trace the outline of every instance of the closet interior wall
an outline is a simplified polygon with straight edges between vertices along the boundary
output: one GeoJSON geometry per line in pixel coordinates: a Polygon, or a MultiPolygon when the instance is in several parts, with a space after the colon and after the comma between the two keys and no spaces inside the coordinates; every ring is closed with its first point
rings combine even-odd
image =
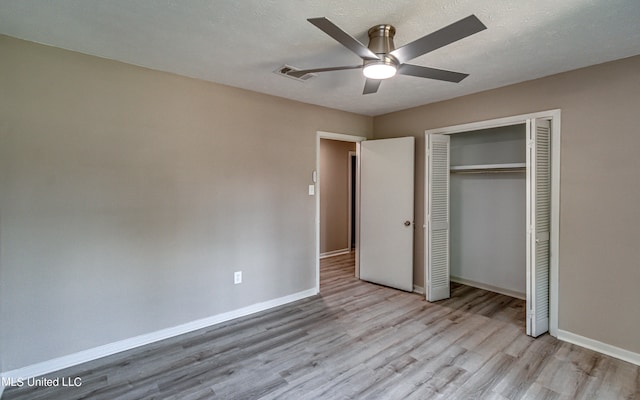
{"type": "MultiPolygon", "coordinates": [[[[518,169],[496,170],[452,171],[450,178],[450,266],[451,280],[500,292],[525,299],[526,295],[526,173],[524,167],[518,169]]],[[[526,124],[501,127],[455,134],[451,135],[450,159],[451,167],[477,165],[526,163],[526,124]]]]}

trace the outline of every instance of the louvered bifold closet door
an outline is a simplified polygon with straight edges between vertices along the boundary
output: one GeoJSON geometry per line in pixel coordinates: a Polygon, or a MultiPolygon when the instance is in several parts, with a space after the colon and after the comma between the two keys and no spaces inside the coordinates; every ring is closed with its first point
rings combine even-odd
{"type": "Polygon", "coordinates": [[[426,140],[427,144],[426,155],[426,186],[425,190],[426,196],[426,242],[425,261],[427,265],[426,288],[426,297],[428,301],[435,301],[450,298],[449,213],[450,188],[449,184],[450,156],[450,139],[448,135],[432,134],[427,134],[426,140]]]}
{"type": "Polygon", "coordinates": [[[550,247],[550,235],[551,199],[550,120],[528,120],[527,133],[527,257],[527,334],[536,337],[548,331],[549,327],[550,247]]]}

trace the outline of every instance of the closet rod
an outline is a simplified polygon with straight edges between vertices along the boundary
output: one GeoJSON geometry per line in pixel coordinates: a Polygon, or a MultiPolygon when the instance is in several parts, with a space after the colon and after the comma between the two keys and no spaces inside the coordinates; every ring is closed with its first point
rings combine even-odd
{"type": "Polygon", "coordinates": [[[526,172],[526,168],[513,168],[509,169],[483,169],[461,170],[450,170],[450,174],[485,174],[508,173],[519,173],[526,172]]]}

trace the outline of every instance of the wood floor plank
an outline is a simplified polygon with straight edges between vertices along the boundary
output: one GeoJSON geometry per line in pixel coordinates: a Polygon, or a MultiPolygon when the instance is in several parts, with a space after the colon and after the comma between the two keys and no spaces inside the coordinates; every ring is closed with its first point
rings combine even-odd
{"type": "Polygon", "coordinates": [[[49,377],[82,377],[83,385],[78,388],[8,388],[2,397],[9,400],[146,399],[198,400],[205,399],[447,399],[467,398],[490,399],[640,399],[640,367],[544,335],[534,340],[524,333],[525,305],[524,300],[452,283],[450,299],[430,304],[421,296],[357,280],[354,276],[354,257],[353,253],[321,260],[321,295],[262,312],[53,373],[49,377]]]}

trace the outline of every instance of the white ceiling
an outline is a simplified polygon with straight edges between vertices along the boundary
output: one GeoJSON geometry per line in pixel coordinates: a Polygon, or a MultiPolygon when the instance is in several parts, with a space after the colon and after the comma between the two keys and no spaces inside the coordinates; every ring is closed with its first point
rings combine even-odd
{"type": "Polygon", "coordinates": [[[15,37],[111,59],[310,103],[367,115],[378,115],[612,60],[640,54],[640,0],[355,0],[80,0],[0,0],[0,33],[15,37]],[[302,68],[359,64],[361,59],[305,20],[314,17],[326,17],[366,45],[368,27],[387,22],[397,28],[395,43],[397,48],[473,13],[487,26],[486,30],[411,61],[415,64],[468,73],[469,77],[458,84],[406,76],[398,76],[383,82],[377,94],[362,96],[364,80],[360,70],[323,73],[303,83],[272,73],[284,63],[302,68]]]}

